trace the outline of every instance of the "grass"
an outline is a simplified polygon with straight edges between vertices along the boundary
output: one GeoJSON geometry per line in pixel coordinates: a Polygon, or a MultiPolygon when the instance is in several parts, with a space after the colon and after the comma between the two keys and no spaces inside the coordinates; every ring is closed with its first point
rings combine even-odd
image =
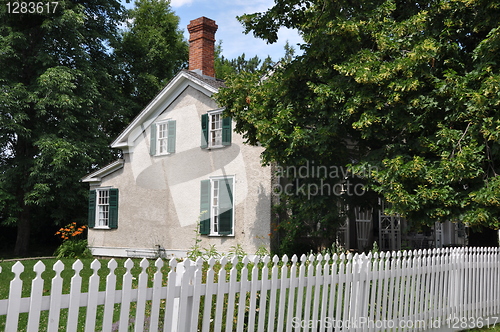
{"type": "MultiPolygon", "coordinates": [[[[0,263],[2,270],[0,274],[0,299],[7,299],[9,296],[10,281],[14,278],[14,274],[11,270],[16,261],[4,261],[0,263]]],[[[31,282],[37,276],[33,269],[38,260],[25,260],[21,262],[25,267],[21,277],[23,284],[22,297],[29,297],[31,290],[31,282]]],[[[75,260],[73,259],[61,259],[65,266],[61,274],[63,281],[63,294],[68,294],[70,290],[71,280],[75,271],[71,268],[75,260]]],[[[46,267],[46,271],[41,274],[44,281],[43,295],[50,295],[51,281],[55,274],[52,270],[52,265],[58,261],[55,259],[43,259],[42,261],[46,267]]],[[[88,289],[89,277],[94,273],[90,266],[93,259],[81,259],[84,267],[80,273],[82,280],[82,292],[87,292],[88,289]]],[[[101,267],[98,272],[100,278],[99,291],[105,291],[106,277],[109,273],[107,266],[109,259],[100,259],[101,267]]],[[[125,259],[116,259],[118,266],[115,271],[117,278],[117,289],[122,289],[122,278],[126,271],[124,266],[125,259]]],[[[132,287],[137,287],[137,277],[142,270],[139,265],[140,259],[134,259],[134,266],[131,271],[134,278],[132,287]]],[[[156,271],[154,261],[150,260],[150,265],[147,269],[148,277],[148,287],[152,286],[153,275],[156,271]]],[[[27,326],[28,313],[20,314],[18,331],[25,331],[27,326]]],[[[102,305],[98,307],[97,313],[96,330],[98,330],[102,327],[103,313],[104,309],[102,305]]],[[[59,330],[64,332],[67,319],[67,309],[63,309],[61,313],[59,330]]],[[[46,330],[48,319],[48,311],[43,311],[41,315],[40,331],[46,330]]],[[[79,318],[79,332],[84,330],[85,308],[81,308],[79,318]]],[[[113,322],[119,321],[120,304],[116,304],[114,309],[113,322]]],[[[5,330],[6,316],[0,316],[0,330],[5,330]]],[[[169,270],[168,262],[164,261],[162,272],[166,275],[169,270]]],[[[134,302],[131,309],[131,317],[134,317],[134,302]]]]}

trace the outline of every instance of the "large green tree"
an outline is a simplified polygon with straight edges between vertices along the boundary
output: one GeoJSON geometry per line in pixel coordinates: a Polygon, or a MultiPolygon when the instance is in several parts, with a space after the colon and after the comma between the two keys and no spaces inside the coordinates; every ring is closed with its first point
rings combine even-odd
{"type": "MultiPolygon", "coordinates": [[[[418,1],[396,0],[355,1],[295,0],[276,0],[274,6],[266,12],[246,15],[239,17],[247,31],[272,43],[276,41],[278,29],[283,26],[298,29],[303,38],[302,54],[276,68],[263,80],[256,75],[243,74],[230,79],[216,98],[236,120],[237,130],[245,135],[250,143],[264,145],[263,163],[277,162],[283,165],[301,165],[309,161],[328,166],[353,164],[370,186],[392,204],[392,212],[399,212],[409,219],[421,223],[448,220],[462,220],[473,226],[480,225],[496,228],[500,227],[500,180],[498,176],[500,160],[500,26],[500,2],[496,0],[430,0],[418,1]]],[[[303,206],[295,206],[300,211],[312,203],[317,204],[316,214],[325,223],[334,219],[328,215],[339,199],[335,197],[307,200],[303,206]]]]}
{"type": "Polygon", "coordinates": [[[14,6],[8,7],[3,4],[0,8],[0,133],[0,219],[4,224],[17,225],[16,255],[24,255],[29,247],[31,229],[38,225],[50,225],[85,220],[85,194],[88,188],[78,182],[80,178],[95,167],[108,162],[112,156],[108,146],[111,135],[115,135],[122,122],[120,102],[116,97],[118,72],[108,45],[117,37],[117,27],[121,19],[122,8],[118,0],[104,0],[80,1],[60,0],[56,2],[49,2],[37,12],[22,11],[14,12],[14,6]]]}
{"type": "Polygon", "coordinates": [[[127,28],[122,32],[120,40],[116,46],[116,54],[123,70],[122,83],[126,95],[130,97],[134,114],[146,106],[150,101],[180,69],[186,67],[188,59],[188,44],[179,28],[179,17],[172,11],[169,0],[135,0],[135,7],[127,12],[127,28]]]}

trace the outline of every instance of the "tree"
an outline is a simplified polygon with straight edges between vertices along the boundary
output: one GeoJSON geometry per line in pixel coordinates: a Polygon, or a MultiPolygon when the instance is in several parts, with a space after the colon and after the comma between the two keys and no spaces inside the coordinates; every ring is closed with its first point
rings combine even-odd
{"type": "MultiPolygon", "coordinates": [[[[277,162],[283,165],[300,165],[313,160],[318,165],[349,165],[360,174],[366,175],[363,181],[392,204],[391,212],[398,212],[414,222],[431,224],[435,221],[461,220],[472,226],[477,225],[499,228],[500,182],[499,176],[500,100],[500,31],[499,26],[500,2],[476,0],[466,1],[416,1],[382,0],[369,2],[361,1],[324,1],[282,0],[266,12],[246,15],[239,18],[249,32],[272,43],[277,40],[277,31],[282,26],[299,30],[304,40],[303,54],[276,68],[264,81],[256,75],[243,74],[229,80],[216,98],[236,120],[238,131],[244,134],[250,143],[264,145],[263,163],[277,162]]],[[[329,206],[338,206],[333,201],[324,199],[317,214],[320,219],[328,215],[329,206]]]]}
{"type": "Polygon", "coordinates": [[[188,44],[184,39],[182,31],[178,28],[180,19],[171,9],[169,0],[135,0],[135,8],[128,11],[128,23],[127,28],[122,34],[122,38],[116,46],[116,54],[123,66],[123,72],[122,83],[124,87],[124,93],[132,99],[134,115],[149,103],[154,97],[179,70],[186,67],[188,58],[188,44]]]}
{"type": "Polygon", "coordinates": [[[30,13],[21,9],[19,13],[9,12],[9,8],[3,5],[0,9],[0,129],[2,133],[0,139],[0,220],[5,224],[17,226],[16,255],[24,255],[29,248],[31,228],[41,225],[49,225],[86,220],[86,185],[78,183],[81,177],[99,165],[109,162],[113,156],[108,146],[110,137],[114,136],[123,119],[121,102],[116,96],[118,71],[108,45],[117,37],[117,27],[122,18],[122,7],[117,0],[103,0],[81,1],[60,0],[56,2],[48,2],[41,11],[30,13]]]}
{"type": "Polygon", "coordinates": [[[243,72],[248,72],[253,73],[258,72],[262,74],[264,72],[271,66],[274,64],[270,56],[267,56],[263,61],[256,56],[247,60],[245,53],[239,56],[235,59],[229,59],[225,58],[222,54],[222,40],[216,46],[215,53],[215,57],[214,66],[215,64],[216,77],[225,81],[230,75],[234,75],[243,72]]]}

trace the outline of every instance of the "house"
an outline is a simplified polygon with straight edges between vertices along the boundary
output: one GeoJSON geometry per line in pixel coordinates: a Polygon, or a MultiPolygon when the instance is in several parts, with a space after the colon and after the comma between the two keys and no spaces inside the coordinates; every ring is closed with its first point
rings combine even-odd
{"type": "Polygon", "coordinates": [[[217,27],[215,21],[202,17],[189,22],[188,29],[190,35],[189,70],[181,70],[167,85],[139,114],[112,143],[110,147],[122,150],[124,157],[83,178],[90,185],[89,200],[89,220],[88,243],[93,254],[97,256],[132,257],[150,257],[157,256],[176,257],[185,256],[187,251],[196,244],[195,237],[199,237],[201,247],[215,246],[218,252],[229,252],[238,245],[248,254],[253,254],[260,248],[270,249],[271,217],[271,167],[262,167],[260,161],[261,147],[246,145],[242,136],[234,132],[234,122],[229,118],[225,118],[219,105],[210,97],[225,85],[214,77],[214,46],[217,27]]]}

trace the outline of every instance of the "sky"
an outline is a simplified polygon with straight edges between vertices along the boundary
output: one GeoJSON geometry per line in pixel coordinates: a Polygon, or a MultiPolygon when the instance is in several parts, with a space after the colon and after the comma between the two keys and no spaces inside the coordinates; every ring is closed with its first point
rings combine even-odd
{"type": "MultiPolygon", "coordinates": [[[[217,42],[222,41],[222,54],[225,58],[232,59],[238,57],[244,53],[247,59],[256,55],[260,58],[264,60],[269,54],[274,61],[279,60],[284,54],[284,46],[287,41],[298,51],[297,44],[303,41],[295,30],[281,29],[279,33],[279,38],[277,42],[273,44],[267,44],[263,40],[255,38],[252,33],[245,35],[243,26],[238,21],[236,17],[244,14],[248,14],[265,11],[274,4],[274,0],[171,0],[171,5],[172,9],[180,19],[180,27],[184,32],[186,40],[190,37],[186,28],[190,21],[202,16],[215,20],[218,26],[216,37],[217,42]]],[[[128,8],[133,8],[133,0],[128,5],[122,0],[123,4],[128,8]]]]}

